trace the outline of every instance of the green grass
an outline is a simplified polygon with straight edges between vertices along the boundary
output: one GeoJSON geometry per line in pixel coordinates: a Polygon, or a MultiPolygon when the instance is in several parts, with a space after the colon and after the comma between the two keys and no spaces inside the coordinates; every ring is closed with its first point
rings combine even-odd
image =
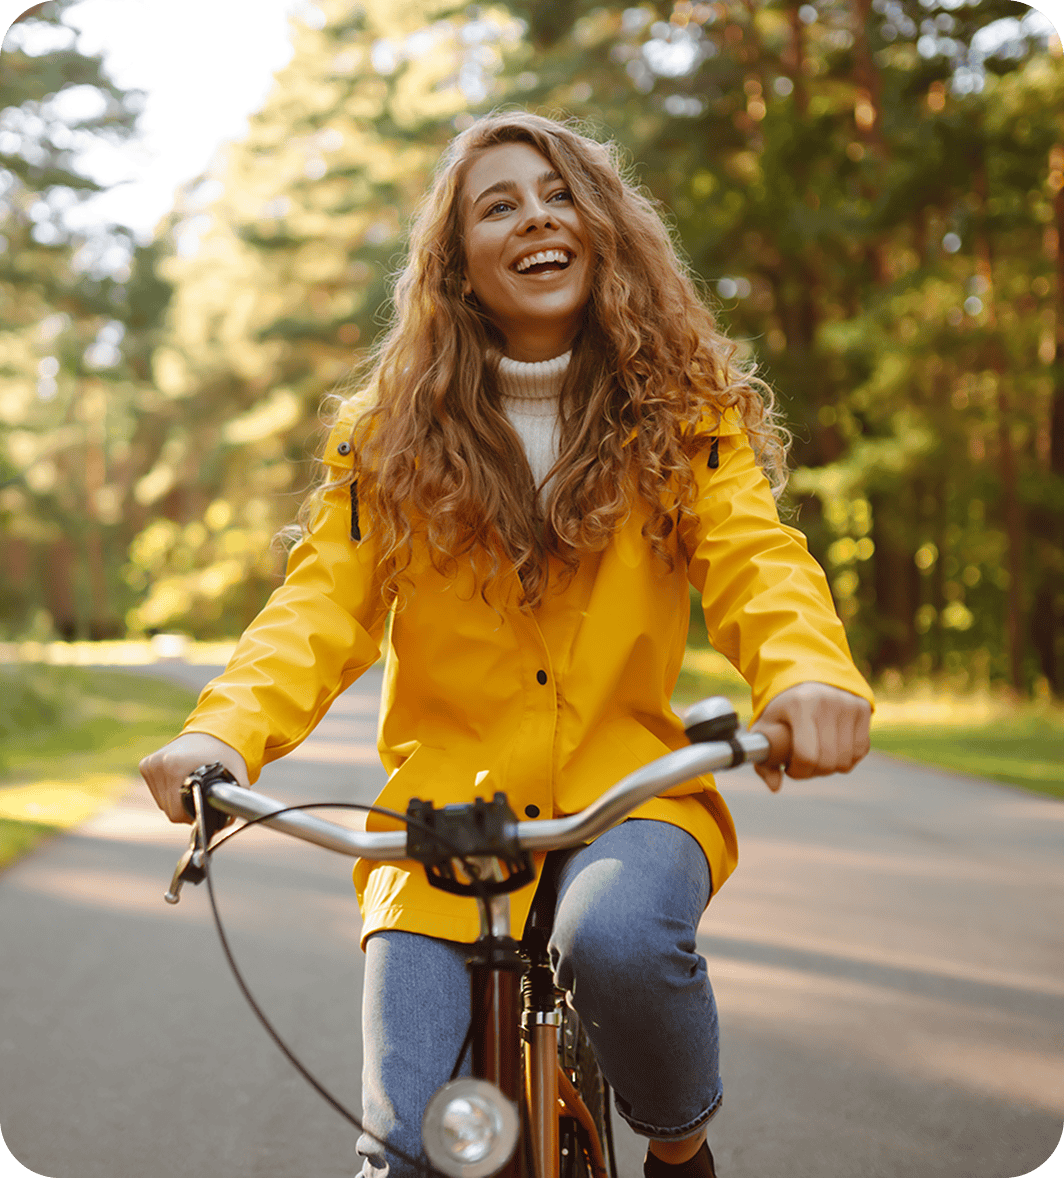
{"type": "MultiPolygon", "coordinates": [[[[890,755],[1009,784],[1049,796],[1064,798],[1064,708],[1047,702],[1019,702],[1000,695],[953,691],[947,683],[918,682],[903,688],[877,690],[877,710],[872,729],[872,747],[890,755]]],[[[673,701],[678,708],[709,695],[724,695],[733,700],[744,724],[750,719],[750,691],[726,660],[711,649],[688,648],[673,701]]]]}
{"type": "Polygon", "coordinates": [[[997,720],[979,724],[954,723],[928,724],[892,722],[874,726],[872,738],[873,747],[888,754],[1017,786],[1049,796],[1064,798],[1064,716],[1047,710],[1043,715],[1017,705],[1012,713],[1004,712],[997,720]]]}
{"type": "Polygon", "coordinates": [[[140,758],[174,736],[196,700],[193,692],[163,680],[117,670],[21,663],[0,665],[0,697],[5,701],[0,716],[0,867],[6,865],[51,834],[84,819],[91,811],[119,797],[135,776],[140,758]]]}
{"type": "Polygon", "coordinates": [[[41,823],[25,820],[0,817],[0,870],[7,866],[35,847],[47,838],[61,831],[62,827],[55,824],[41,823]]]}

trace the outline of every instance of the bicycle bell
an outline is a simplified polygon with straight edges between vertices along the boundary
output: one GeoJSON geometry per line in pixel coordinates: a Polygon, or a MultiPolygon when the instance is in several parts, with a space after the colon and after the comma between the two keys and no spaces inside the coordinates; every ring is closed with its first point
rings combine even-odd
{"type": "Polygon", "coordinates": [[[731,701],[724,697],[718,696],[707,698],[697,702],[687,709],[684,715],[685,733],[691,743],[697,743],[732,740],[738,728],[738,716],[731,701]]]}

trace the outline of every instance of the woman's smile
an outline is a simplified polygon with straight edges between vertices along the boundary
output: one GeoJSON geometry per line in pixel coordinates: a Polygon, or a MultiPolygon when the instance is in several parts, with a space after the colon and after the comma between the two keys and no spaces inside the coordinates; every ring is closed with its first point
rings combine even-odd
{"type": "Polygon", "coordinates": [[[514,264],[513,268],[520,273],[537,274],[564,271],[569,265],[573,255],[566,249],[551,249],[549,250],[540,250],[520,259],[514,264]]]}
{"type": "Polygon", "coordinates": [[[464,196],[465,260],[465,291],[475,297],[505,338],[505,353],[515,359],[534,361],[552,358],[566,351],[580,329],[591,286],[592,264],[590,241],[567,185],[548,159],[528,143],[518,142],[493,146],[474,160],[465,178],[464,196]]]}

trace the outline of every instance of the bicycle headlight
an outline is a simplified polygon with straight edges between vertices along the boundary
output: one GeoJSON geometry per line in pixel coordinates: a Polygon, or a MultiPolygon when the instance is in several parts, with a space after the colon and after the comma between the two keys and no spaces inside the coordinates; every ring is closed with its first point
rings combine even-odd
{"type": "Polygon", "coordinates": [[[432,1165],[451,1178],[488,1178],[502,1168],[513,1154],[519,1134],[519,1122],[516,1108],[496,1086],[484,1080],[466,1078],[448,1082],[434,1094],[427,1105],[422,1122],[422,1139],[426,1155],[432,1165]]]}

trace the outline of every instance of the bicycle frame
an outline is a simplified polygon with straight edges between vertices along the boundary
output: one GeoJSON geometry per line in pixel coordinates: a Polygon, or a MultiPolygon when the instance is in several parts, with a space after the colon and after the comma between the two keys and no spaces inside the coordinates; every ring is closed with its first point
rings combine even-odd
{"type": "MultiPolygon", "coordinates": [[[[558,1060],[558,1036],[562,1021],[552,977],[538,986],[532,973],[543,966],[537,959],[521,956],[511,935],[508,894],[479,899],[482,919],[481,938],[472,945],[470,962],[473,1076],[495,1084],[508,1100],[524,1110],[525,1128],[529,1136],[535,1178],[559,1178],[559,1109],[563,1110],[587,1129],[593,1170],[604,1178],[609,1171],[593,1117],[558,1060]]],[[[518,1150],[499,1173],[504,1178],[533,1178],[528,1173],[528,1156],[518,1150]]],[[[498,874],[497,860],[481,860],[475,864],[487,873],[498,874]]]]}
{"type": "Polygon", "coordinates": [[[767,758],[768,742],[761,734],[736,733],[738,720],[729,701],[717,697],[694,705],[686,715],[686,730],[694,745],[671,752],[623,779],[582,812],[564,818],[517,822],[500,793],[492,802],[439,808],[412,800],[406,831],[358,832],[298,810],[287,809],[270,798],[224,780],[224,769],[211,780],[205,768],[193,775],[197,792],[196,823],[189,849],[179,864],[165,899],[176,904],[183,882],[202,880],[210,839],[207,805],[227,815],[263,822],[285,833],[342,854],[385,861],[415,858],[423,863],[433,885],[477,898],[482,932],[470,951],[472,1066],[474,1076],[493,1085],[522,1113],[522,1136],[530,1148],[517,1148],[498,1173],[505,1178],[559,1178],[559,1109],[587,1128],[591,1169],[604,1178],[608,1171],[593,1116],[558,1061],[558,1033],[561,1022],[552,982],[529,983],[522,1027],[522,978],[529,970],[510,928],[509,890],[531,879],[528,851],[570,848],[588,841],[625,817],[641,803],[665,789],[711,771],[767,758]],[[476,811],[477,821],[464,824],[466,813],[476,811]]]}

